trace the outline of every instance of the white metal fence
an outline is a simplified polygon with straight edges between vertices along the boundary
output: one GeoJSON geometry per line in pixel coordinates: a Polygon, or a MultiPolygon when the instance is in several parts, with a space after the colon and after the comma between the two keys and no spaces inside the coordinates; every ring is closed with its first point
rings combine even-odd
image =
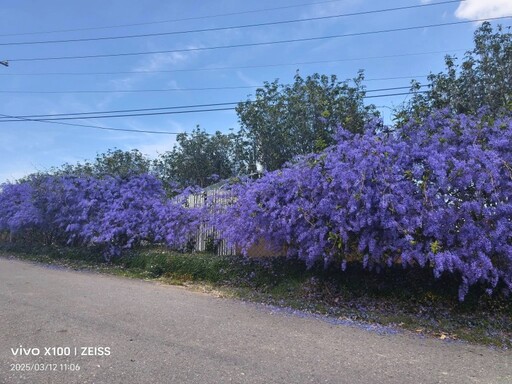
{"type": "MultiPolygon", "coordinates": [[[[219,238],[218,233],[213,225],[207,222],[202,222],[195,238],[195,250],[202,252],[206,251],[215,252],[219,255],[232,255],[236,253],[235,247],[229,247],[224,240],[219,238]]],[[[192,208],[207,206],[207,209],[211,209],[211,213],[214,214],[220,211],[232,201],[233,195],[228,191],[220,189],[207,189],[203,193],[190,195],[187,201],[188,206],[192,208]]]]}

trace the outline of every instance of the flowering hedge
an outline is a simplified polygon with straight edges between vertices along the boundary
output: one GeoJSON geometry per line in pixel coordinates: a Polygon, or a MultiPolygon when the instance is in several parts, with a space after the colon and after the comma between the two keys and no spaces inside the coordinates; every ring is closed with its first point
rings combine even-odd
{"type": "Polygon", "coordinates": [[[320,261],[327,265],[336,264],[343,270],[350,261],[359,261],[368,269],[379,269],[397,265],[431,268],[437,278],[444,273],[457,275],[461,280],[459,296],[462,301],[471,285],[482,282],[491,292],[501,281],[508,290],[512,289],[512,146],[512,118],[490,119],[483,116],[451,115],[439,110],[420,123],[412,121],[392,134],[387,132],[378,120],[369,124],[364,134],[355,135],[340,129],[335,145],[320,154],[306,156],[255,181],[248,180],[232,186],[233,198],[220,200],[228,207],[186,208],[186,192],[171,200],[167,197],[160,181],[150,175],[133,176],[126,179],[60,176],[45,176],[14,184],[3,184],[0,196],[0,230],[15,237],[26,236],[40,241],[84,245],[96,244],[103,247],[107,258],[118,255],[123,248],[130,248],[143,242],[164,243],[173,248],[184,249],[203,221],[217,228],[221,238],[245,252],[264,238],[266,244],[303,260],[310,266],[320,261]]]}
{"type": "Polygon", "coordinates": [[[56,242],[72,245],[98,245],[104,248],[104,254],[107,259],[120,255],[122,248],[130,248],[144,241],[152,243],[164,243],[176,249],[185,248],[197,229],[201,218],[201,211],[197,209],[187,209],[182,202],[187,197],[186,193],[173,199],[168,199],[160,181],[151,175],[141,175],[123,179],[111,177],[99,178],[90,177],[46,176],[15,184],[7,184],[3,186],[0,202],[0,230],[8,231],[15,236],[31,236],[33,241],[56,242]]]}
{"type": "Polygon", "coordinates": [[[289,256],[297,256],[311,265],[319,260],[327,264],[338,263],[343,270],[349,260],[360,260],[366,268],[377,269],[397,264],[432,268],[436,277],[446,272],[461,276],[459,296],[462,301],[470,286],[479,282],[486,284],[490,293],[501,280],[508,289],[512,289],[512,150],[512,118],[489,121],[482,117],[454,116],[438,111],[421,123],[411,122],[395,134],[385,134],[378,120],[369,125],[364,135],[354,135],[340,129],[337,144],[321,154],[305,157],[281,170],[266,174],[260,180],[233,187],[238,199],[216,223],[223,237],[246,252],[249,247],[262,239],[277,249],[286,248],[289,256]]]}

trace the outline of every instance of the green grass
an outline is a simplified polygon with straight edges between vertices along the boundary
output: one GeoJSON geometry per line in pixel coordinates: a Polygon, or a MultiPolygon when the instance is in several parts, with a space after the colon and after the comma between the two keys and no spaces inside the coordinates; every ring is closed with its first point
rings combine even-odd
{"type": "Polygon", "coordinates": [[[97,249],[23,246],[16,244],[0,244],[0,254],[82,270],[90,270],[135,278],[155,280],[166,284],[185,285],[192,289],[214,292],[219,295],[292,308],[347,319],[393,326],[443,339],[459,339],[481,344],[512,348],[512,298],[504,296],[498,292],[492,296],[485,295],[481,287],[473,287],[463,303],[457,300],[458,282],[453,277],[445,276],[437,280],[432,277],[431,271],[399,268],[387,270],[379,274],[363,270],[360,265],[353,264],[343,273],[335,269],[325,270],[320,266],[307,270],[302,262],[280,258],[254,260],[237,257],[224,257],[200,253],[190,254],[174,252],[159,248],[147,248],[126,252],[123,257],[108,263],[104,262],[97,249]]]}

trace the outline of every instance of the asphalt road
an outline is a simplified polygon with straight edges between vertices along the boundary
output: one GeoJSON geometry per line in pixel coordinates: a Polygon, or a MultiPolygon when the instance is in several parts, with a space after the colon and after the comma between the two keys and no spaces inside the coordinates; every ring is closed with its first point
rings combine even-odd
{"type": "Polygon", "coordinates": [[[367,330],[363,327],[337,324],[310,316],[301,316],[265,306],[218,298],[177,287],[90,273],[48,268],[30,263],[0,258],[0,383],[106,383],[149,383],[327,383],[346,384],[512,383],[512,352],[494,350],[484,347],[425,338],[403,333],[397,334],[367,330]]]}

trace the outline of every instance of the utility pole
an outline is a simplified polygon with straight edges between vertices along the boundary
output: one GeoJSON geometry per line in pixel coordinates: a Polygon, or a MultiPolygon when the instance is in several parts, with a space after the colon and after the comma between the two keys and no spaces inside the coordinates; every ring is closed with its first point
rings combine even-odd
{"type": "Polygon", "coordinates": [[[9,65],[9,63],[6,59],[5,61],[0,61],[0,64],[6,67],[10,66],[9,65]]]}

